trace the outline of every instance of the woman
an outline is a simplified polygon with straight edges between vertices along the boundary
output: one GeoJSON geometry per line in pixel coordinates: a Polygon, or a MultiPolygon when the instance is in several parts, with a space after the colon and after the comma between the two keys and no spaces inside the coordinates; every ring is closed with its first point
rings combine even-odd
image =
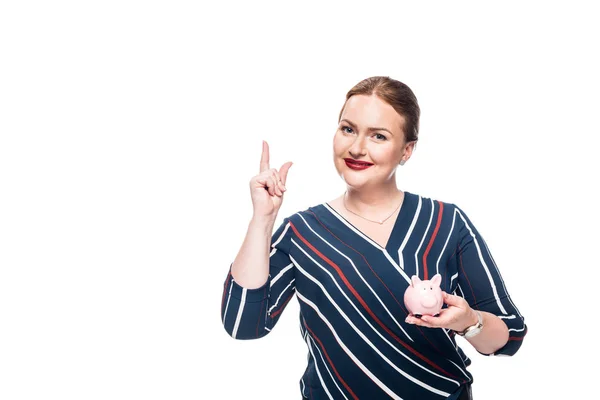
{"type": "Polygon", "coordinates": [[[301,334],[309,349],[308,365],[300,381],[301,397],[312,399],[471,399],[472,376],[466,368],[471,362],[456,343],[455,334],[464,335],[477,351],[486,355],[514,355],[527,331],[524,319],[513,303],[485,242],[463,210],[456,206],[397,189],[395,169],[410,159],[417,141],[420,110],[414,93],[404,84],[386,77],[372,77],[362,81],[347,93],[333,144],[335,167],[347,186],[347,192],[335,199],[286,217],[273,235],[274,222],[282,202],[290,161],[278,169],[270,168],[268,145],[264,142],[259,174],[251,179],[250,186],[254,212],[246,237],[225,281],[221,310],[224,327],[231,336],[238,339],[260,338],[270,332],[295,292],[300,303],[301,334]],[[408,313],[402,298],[414,275],[427,280],[439,272],[445,306],[438,315],[418,318],[408,313]]]}

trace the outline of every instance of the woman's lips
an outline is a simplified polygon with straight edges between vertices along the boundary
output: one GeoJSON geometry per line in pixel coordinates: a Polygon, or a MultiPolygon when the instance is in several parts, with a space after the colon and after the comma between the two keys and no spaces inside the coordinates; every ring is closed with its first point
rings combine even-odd
{"type": "Polygon", "coordinates": [[[370,164],[354,163],[350,161],[346,160],[345,161],[346,165],[350,168],[354,170],[363,170],[368,168],[372,166],[374,164],[370,164]]]}

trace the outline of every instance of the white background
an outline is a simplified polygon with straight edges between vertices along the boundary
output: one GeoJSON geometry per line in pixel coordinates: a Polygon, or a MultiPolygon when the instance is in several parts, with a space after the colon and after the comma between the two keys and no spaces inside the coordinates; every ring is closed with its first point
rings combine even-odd
{"type": "Polygon", "coordinates": [[[464,342],[464,348],[472,358],[475,399],[597,398],[594,370],[597,362],[598,251],[597,158],[599,78],[597,14],[583,2],[502,2],[492,6],[476,2],[426,2],[420,7],[397,1],[385,3],[245,2],[210,5],[192,1],[119,1],[91,2],[1,2],[0,17],[0,399],[296,399],[307,352],[298,330],[298,304],[294,298],[271,335],[256,341],[235,341],[222,328],[219,308],[225,275],[243,240],[252,211],[248,183],[259,167],[261,139],[269,142],[273,168],[293,160],[280,218],[336,197],[346,189],[332,162],[332,139],[346,92],[359,81],[372,75],[387,75],[406,83],[415,91],[422,109],[420,140],[412,159],[397,171],[400,189],[457,204],[466,211],[487,242],[511,293],[531,330],[514,358],[482,357],[464,342]]]}

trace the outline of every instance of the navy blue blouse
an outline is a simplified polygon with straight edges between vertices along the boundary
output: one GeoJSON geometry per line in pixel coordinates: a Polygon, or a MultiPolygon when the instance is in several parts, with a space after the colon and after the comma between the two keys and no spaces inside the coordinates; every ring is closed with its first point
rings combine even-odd
{"type": "Polygon", "coordinates": [[[527,331],[524,319],[510,298],[505,284],[485,242],[465,213],[456,205],[426,198],[407,191],[386,247],[382,247],[358,229],[325,202],[285,218],[272,237],[270,259],[270,275],[264,286],[256,289],[242,288],[228,273],[224,286],[221,311],[223,324],[227,332],[235,339],[256,339],[268,334],[295,293],[300,305],[301,336],[308,348],[308,365],[299,383],[302,394],[311,399],[437,399],[454,398],[463,386],[473,380],[467,368],[471,361],[457,344],[453,330],[438,328],[424,328],[403,322],[408,314],[402,298],[413,274],[427,280],[439,272],[442,277],[441,290],[464,297],[473,309],[489,312],[501,318],[508,325],[510,337],[507,344],[493,354],[510,356],[517,352],[527,331]]]}

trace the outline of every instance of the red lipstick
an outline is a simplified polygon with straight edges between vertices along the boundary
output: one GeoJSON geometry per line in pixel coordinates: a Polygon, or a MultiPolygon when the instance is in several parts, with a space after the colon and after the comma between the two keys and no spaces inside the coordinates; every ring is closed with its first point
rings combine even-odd
{"type": "Polygon", "coordinates": [[[363,170],[368,168],[373,165],[372,163],[361,161],[356,160],[349,158],[344,158],[346,165],[350,168],[354,170],[363,170]]]}

